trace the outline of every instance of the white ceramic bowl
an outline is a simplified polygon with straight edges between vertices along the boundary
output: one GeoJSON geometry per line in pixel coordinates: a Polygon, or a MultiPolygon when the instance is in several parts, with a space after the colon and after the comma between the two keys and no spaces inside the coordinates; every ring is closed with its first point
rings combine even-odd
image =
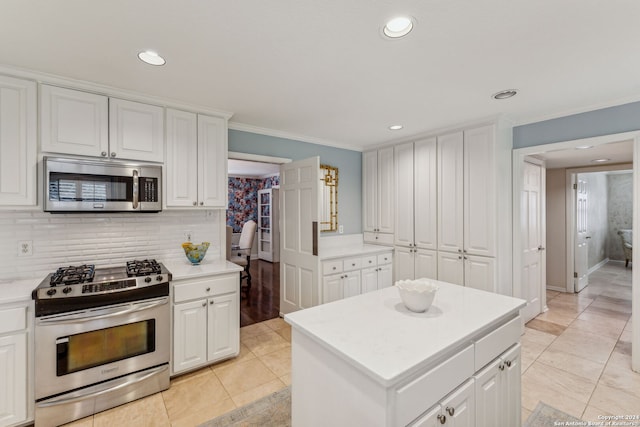
{"type": "Polygon", "coordinates": [[[405,280],[397,281],[395,284],[399,291],[400,296],[406,308],[413,312],[421,313],[429,309],[433,301],[438,288],[432,280],[424,278],[420,279],[414,280],[405,280]]]}

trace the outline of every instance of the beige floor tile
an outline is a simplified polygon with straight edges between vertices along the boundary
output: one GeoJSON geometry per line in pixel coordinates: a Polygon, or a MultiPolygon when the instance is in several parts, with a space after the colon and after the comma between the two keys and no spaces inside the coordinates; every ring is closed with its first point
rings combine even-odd
{"type": "Polygon", "coordinates": [[[602,322],[597,322],[590,320],[583,320],[578,318],[568,326],[567,330],[574,331],[581,331],[603,336],[612,339],[618,339],[624,327],[625,323],[623,320],[617,319],[607,319],[602,322]]]}
{"type": "Polygon", "coordinates": [[[610,356],[616,343],[615,339],[608,338],[586,332],[568,329],[550,345],[549,349],[556,351],[565,353],[583,358],[599,363],[606,363],[610,356]]]}
{"type": "Polygon", "coordinates": [[[104,427],[141,426],[158,427],[163,426],[170,426],[169,420],[161,394],[157,393],[148,397],[143,398],[94,415],[93,427],[104,427]]]}
{"type": "Polygon", "coordinates": [[[185,411],[179,418],[171,420],[171,427],[194,427],[219,416],[236,409],[236,406],[231,398],[227,398],[220,401],[211,400],[208,406],[199,410],[185,411]]]}
{"type": "Polygon", "coordinates": [[[252,389],[260,386],[276,379],[278,377],[260,360],[256,358],[239,363],[214,369],[215,374],[217,375],[224,387],[232,397],[248,391],[252,389]]]}
{"type": "Polygon", "coordinates": [[[602,295],[589,306],[592,308],[601,308],[628,314],[631,314],[631,301],[629,301],[617,298],[613,298],[606,296],[602,295]]]}
{"type": "Polygon", "coordinates": [[[521,419],[522,425],[524,425],[530,415],[531,415],[532,411],[530,411],[527,409],[523,407],[521,409],[522,414],[521,415],[521,419]]]}
{"type": "Polygon", "coordinates": [[[632,350],[632,340],[631,331],[623,331],[614,349],[614,352],[621,353],[627,355],[631,358],[632,350]]]}
{"type": "Polygon", "coordinates": [[[240,328],[240,341],[242,342],[246,339],[265,333],[272,331],[272,329],[265,325],[263,321],[262,323],[257,323],[240,328]]]}
{"type": "Polygon", "coordinates": [[[632,395],[616,387],[612,387],[606,384],[601,381],[597,386],[589,403],[589,404],[598,408],[606,408],[607,411],[615,415],[636,414],[640,411],[640,397],[632,395]]]}
{"type": "Polygon", "coordinates": [[[93,415],[88,417],[82,418],[80,419],[67,424],[65,424],[61,427],[93,427],[94,416],[93,415]]]}
{"type": "Polygon", "coordinates": [[[581,419],[585,421],[600,422],[605,421],[600,417],[605,416],[610,416],[614,415],[607,411],[605,411],[590,405],[588,405],[585,410],[581,418],[581,419]]]}
{"type": "Polygon", "coordinates": [[[238,356],[216,364],[211,366],[212,369],[224,366],[226,366],[252,359],[257,357],[256,355],[248,349],[248,347],[242,343],[240,343],[240,350],[238,356]]]}
{"type": "Polygon", "coordinates": [[[281,377],[280,376],[280,380],[287,386],[290,386],[291,384],[291,374],[288,374],[281,377]]]}
{"type": "Polygon", "coordinates": [[[536,360],[540,353],[532,354],[527,352],[523,351],[521,351],[521,371],[523,375],[528,369],[536,360]]]}
{"type": "Polygon", "coordinates": [[[567,326],[580,314],[570,310],[555,308],[539,315],[536,319],[550,322],[558,324],[563,326],[567,326]]]}
{"type": "Polygon", "coordinates": [[[209,370],[210,371],[193,377],[176,385],[172,385],[171,388],[163,392],[162,395],[169,418],[172,424],[179,423],[186,426],[190,422],[203,422],[235,406],[231,400],[229,394],[213,371],[209,370]],[[218,404],[226,400],[230,401],[220,406],[218,404]]]}
{"type": "Polygon", "coordinates": [[[593,382],[597,382],[605,366],[605,362],[599,363],[577,356],[549,348],[546,350],[538,357],[537,362],[575,374],[593,382]]]}
{"type": "Polygon", "coordinates": [[[274,380],[234,396],[232,398],[237,407],[240,407],[264,397],[269,395],[282,389],[287,386],[279,379],[274,380]]]}
{"type": "Polygon", "coordinates": [[[557,336],[561,335],[563,331],[567,328],[567,326],[559,325],[555,323],[543,320],[537,319],[537,318],[530,321],[526,324],[526,327],[532,329],[551,334],[557,336]]]}
{"type": "Polygon", "coordinates": [[[540,401],[566,412],[578,418],[582,415],[591,394],[595,386],[595,382],[587,380],[577,375],[559,369],[535,362],[522,377],[522,406],[532,412],[540,401]]]}
{"type": "Polygon", "coordinates": [[[248,338],[243,341],[247,348],[257,356],[259,356],[290,347],[290,343],[277,333],[273,331],[271,331],[248,338]]]}
{"type": "Polygon", "coordinates": [[[203,368],[184,374],[171,378],[171,387],[175,386],[185,382],[193,381],[196,377],[211,375],[212,371],[210,367],[208,366],[203,368]]]}
{"type": "MultiPolygon", "coordinates": [[[[637,373],[631,370],[630,360],[625,357],[616,356],[611,358],[607,364],[601,377],[600,382],[612,387],[622,390],[640,399],[640,373],[637,373]]],[[[640,411],[640,406],[638,408],[640,411]]]]}
{"type": "Polygon", "coordinates": [[[583,315],[592,313],[599,315],[602,317],[620,319],[626,322],[630,317],[630,313],[626,313],[616,310],[612,310],[608,308],[605,308],[601,306],[594,306],[593,304],[584,310],[579,317],[580,318],[584,319],[583,315]]]}
{"type": "Polygon", "coordinates": [[[260,356],[260,360],[278,377],[288,374],[291,370],[291,347],[283,348],[283,349],[260,356]]]}
{"type": "Polygon", "coordinates": [[[288,342],[290,343],[291,341],[291,329],[290,325],[286,325],[289,326],[275,331],[276,333],[282,337],[288,342]]]}
{"type": "Polygon", "coordinates": [[[561,294],[561,292],[550,290],[546,290],[546,297],[547,301],[548,301],[561,294]]]}
{"type": "Polygon", "coordinates": [[[521,338],[523,345],[538,344],[546,347],[550,344],[556,339],[555,335],[532,329],[525,327],[525,332],[521,338]]]}
{"type": "Polygon", "coordinates": [[[261,323],[263,323],[271,329],[275,331],[290,326],[283,318],[277,317],[278,318],[271,319],[264,322],[261,323]]]}
{"type": "Polygon", "coordinates": [[[631,317],[628,321],[624,329],[626,331],[632,331],[632,325],[633,317],[631,317]]]}

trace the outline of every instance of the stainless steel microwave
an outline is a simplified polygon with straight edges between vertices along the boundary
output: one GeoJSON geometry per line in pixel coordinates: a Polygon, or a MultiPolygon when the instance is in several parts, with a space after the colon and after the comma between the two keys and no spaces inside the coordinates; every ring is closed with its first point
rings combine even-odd
{"type": "Polygon", "coordinates": [[[44,211],[49,212],[158,212],[162,210],[162,166],[151,164],[129,163],[111,160],[100,160],[48,157],[43,157],[44,176],[44,211]]]}

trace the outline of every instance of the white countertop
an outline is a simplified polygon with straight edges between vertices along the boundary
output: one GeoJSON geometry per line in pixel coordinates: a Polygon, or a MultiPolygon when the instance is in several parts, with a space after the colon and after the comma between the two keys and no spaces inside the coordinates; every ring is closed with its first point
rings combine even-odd
{"type": "Polygon", "coordinates": [[[31,293],[40,283],[43,279],[22,279],[18,280],[0,280],[0,304],[27,301],[31,300],[31,293]]]}
{"type": "Polygon", "coordinates": [[[185,259],[184,261],[178,261],[162,262],[165,266],[172,274],[173,280],[187,279],[220,274],[243,271],[243,268],[233,263],[223,260],[216,259],[212,260],[207,260],[206,258],[198,265],[193,265],[185,259]]]}
{"type": "Polygon", "coordinates": [[[319,256],[321,260],[325,260],[335,258],[341,258],[353,256],[369,255],[378,253],[391,252],[393,251],[393,247],[377,245],[363,244],[358,244],[354,245],[348,245],[339,247],[323,248],[321,250],[319,256]]]}
{"type": "Polygon", "coordinates": [[[383,385],[391,386],[411,374],[427,366],[441,356],[459,346],[483,329],[507,317],[512,316],[526,304],[523,300],[438,281],[439,288],[431,308],[426,313],[414,313],[406,310],[395,286],[284,315],[285,319],[297,331],[301,332],[383,385]]]}

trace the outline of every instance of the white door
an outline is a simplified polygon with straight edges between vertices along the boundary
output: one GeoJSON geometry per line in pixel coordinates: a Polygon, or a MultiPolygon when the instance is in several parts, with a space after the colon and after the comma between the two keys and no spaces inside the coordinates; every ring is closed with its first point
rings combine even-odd
{"type": "Polygon", "coordinates": [[[318,223],[320,215],[319,208],[319,200],[320,166],[319,157],[314,157],[281,165],[280,170],[280,215],[281,245],[280,276],[281,280],[280,301],[280,313],[286,314],[297,310],[314,306],[320,304],[318,280],[319,272],[318,246],[319,230],[318,223]]]}
{"type": "Polygon", "coordinates": [[[505,367],[503,372],[502,395],[504,423],[505,426],[521,426],[521,380],[522,375],[521,358],[521,346],[517,345],[506,353],[501,358],[505,367]]]}
{"type": "Polygon", "coordinates": [[[214,297],[208,299],[208,346],[207,353],[209,362],[215,361],[230,356],[237,354],[239,342],[239,332],[238,293],[233,293],[214,297]]]}
{"type": "Polygon", "coordinates": [[[475,427],[475,393],[473,380],[469,380],[457,389],[444,400],[441,403],[446,420],[446,425],[453,427],[475,427]]]}
{"type": "Polygon", "coordinates": [[[437,182],[438,192],[438,249],[442,251],[461,252],[463,248],[463,203],[464,199],[463,194],[464,187],[463,178],[464,163],[463,158],[463,133],[459,132],[442,136],[437,138],[438,178],[437,182]]]}
{"type": "Polygon", "coordinates": [[[166,109],[166,151],[167,157],[164,170],[165,174],[166,206],[191,207],[197,205],[198,195],[198,174],[192,172],[198,170],[198,157],[197,115],[194,113],[170,109],[166,109]],[[184,173],[189,170],[191,173],[184,173]]]}
{"type": "Polygon", "coordinates": [[[578,292],[588,285],[588,240],[591,236],[588,236],[588,188],[587,181],[583,179],[580,175],[577,175],[575,190],[576,209],[575,213],[576,237],[575,241],[574,276],[574,282],[575,292],[578,292]]]}
{"type": "Polygon", "coordinates": [[[543,167],[524,161],[523,168],[523,187],[521,195],[521,212],[522,270],[521,274],[522,292],[522,298],[527,299],[527,305],[522,311],[525,323],[541,313],[541,294],[545,285],[542,281],[542,255],[541,202],[541,189],[543,167]]]}
{"type": "Polygon", "coordinates": [[[109,156],[125,159],[160,162],[164,162],[164,109],[158,106],[112,98],[109,101],[109,145],[110,151],[109,156]]]}
{"type": "Polygon", "coordinates": [[[185,303],[174,305],[174,334],[173,357],[173,372],[179,372],[206,363],[207,359],[207,299],[185,303]]]}
{"type": "Polygon", "coordinates": [[[464,282],[465,286],[490,292],[496,292],[495,275],[495,258],[469,255],[464,255],[464,282]]]}
{"type": "Polygon", "coordinates": [[[502,423],[506,402],[503,401],[502,371],[499,366],[504,366],[501,359],[497,359],[485,368],[479,374],[474,375],[475,381],[476,413],[476,427],[509,427],[502,423]]]}
{"type": "Polygon", "coordinates": [[[418,248],[437,250],[437,146],[435,137],[427,140],[416,141],[414,148],[414,163],[413,167],[414,183],[413,201],[414,215],[414,243],[418,248]]]}
{"type": "Polygon", "coordinates": [[[395,177],[395,226],[394,241],[395,245],[406,246],[411,247],[414,243],[414,171],[413,167],[414,161],[414,147],[413,143],[405,143],[394,147],[395,177]]]}
{"type": "Polygon", "coordinates": [[[203,115],[198,115],[198,192],[199,206],[227,208],[228,185],[227,174],[227,128],[225,119],[203,115]]]}

